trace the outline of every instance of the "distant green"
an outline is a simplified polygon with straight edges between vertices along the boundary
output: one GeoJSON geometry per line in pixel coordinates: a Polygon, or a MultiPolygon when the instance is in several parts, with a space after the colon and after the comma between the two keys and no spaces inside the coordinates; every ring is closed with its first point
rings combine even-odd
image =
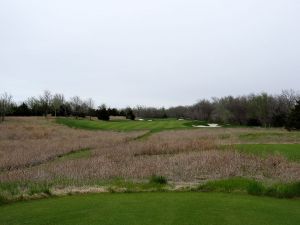
{"type": "Polygon", "coordinates": [[[185,120],[169,119],[152,119],[149,121],[146,119],[142,121],[136,120],[135,121],[129,120],[104,121],[96,120],[92,121],[85,119],[61,118],[57,118],[56,121],[60,124],[66,125],[70,127],[77,128],[95,130],[104,130],[123,131],[144,130],[155,131],[159,131],[171,129],[182,129],[193,128],[192,126],[193,124],[198,125],[207,125],[207,123],[202,121],[185,120]]]}
{"type": "Polygon", "coordinates": [[[238,144],[240,145],[236,145],[237,149],[242,152],[254,154],[263,156],[267,156],[272,154],[276,154],[281,155],[292,161],[300,161],[300,144],[238,144]]]}
{"type": "Polygon", "coordinates": [[[159,193],[140,193],[96,194],[80,195],[21,202],[0,206],[0,225],[62,225],[101,225],[201,225],[277,225],[296,225],[300,224],[300,200],[294,199],[290,200],[265,197],[260,197],[237,194],[211,193],[197,193],[193,192],[185,193],[159,193]]]}

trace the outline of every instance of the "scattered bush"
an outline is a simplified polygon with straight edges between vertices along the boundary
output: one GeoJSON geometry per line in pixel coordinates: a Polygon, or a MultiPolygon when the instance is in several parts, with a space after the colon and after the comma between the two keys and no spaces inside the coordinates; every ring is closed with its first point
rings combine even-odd
{"type": "Polygon", "coordinates": [[[162,176],[153,175],[152,177],[151,175],[150,182],[150,183],[161,184],[167,184],[167,178],[166,178],[162,176]]]}
{"type": "Polygon", "coordinates": [[[275,197],[281,198],[285,198],[300,197],[300,182],[295,182],[297,183],[283,184],[276,184],[265,189],[265,195],[275,197]]]}
{"type": "Polygon", "coordinates": [[[247,190],[248,194],[255,195],[263,195],[265,191],[265,190],[264,186],[260,183],[256,181],[254,181],[250,183],[249,184],[247,188],[247,190]]]}
{"type": "Polygon", "coordinates": [[[0,193],[0,205],[8,203],[8,201],[4,194],[0,193]]]}
{"type": "Polygon", "coordinates": [[[247,120],[247,126],[262,126],[261,121],[260,123],[259,119],[255,118],[251,118],[247,120]]]}
{"type": "Polygon", "coordinates": [[[30,195],[39,194],[43,193],[49,195],[51,195],[50,186],[46,184],[42,184],[44,183],[40,184],[37,184],[29,185],[29,191],[28,191],[30,195]]]}

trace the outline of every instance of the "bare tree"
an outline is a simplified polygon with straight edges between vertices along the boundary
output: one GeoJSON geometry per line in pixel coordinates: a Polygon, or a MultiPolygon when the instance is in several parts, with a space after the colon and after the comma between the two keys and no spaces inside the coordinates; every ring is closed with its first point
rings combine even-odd
{"type": "Polygon", "coordinates": [[[289,90],[283,90],[280,96],[279,97],[282,101],[282,102],[289,110],[289,111],[293,109],[296,104],[297,100],[300,100],[300,94],[295,91],[291,89],[289,90]]]}
{"type": "Polygon", "coordinates": [[[70,103],[73,114],[76,118],[77,119],[79,115],[81,110],[81,106],[83,103],[83,102],[80,98],[79,96],[75,96],[70,99],[70,103]]]}
{"type": "Polygon", "coordinates": [[[62,94],[55,94],[53,97],[52,101],[52,105],[54,110],[55,117],[57,116],[57,112],[64,103],[65,101],[64,95],[62,94]]]}
{"type": "Polygon", "coordinates": [[[50,91],[46,90],[45,90],[42,96],[39,97],[39,100],[43,109],[45,117],[47,117],[48,114],[50,110],[52,102],[52,96],[50,91]]]}
{"type": "Polygon", "coordinates": [[[194,119],[209,121],[211,118],[212,113],[214,109],[214,107],[210,101],[204,99],[202,100],[201,100],[197,103],[192,106],[191,109],[191,117],[194,119]]]}
{"type": "Polygon", "coordinates": [[[92,115],[94,108],[94,102],[92,98],[89,98],[86,102],[86,103],[88,110],[88,114],[91,121],[92,119],[92,115]]]}
{"type": "Polygon", "coordinates": [[[7,113],[11,110],[12,106],[12,96],[6,93],[2,93],[4,94],[0,95],[0,110],[1,122],[3,122],[7,113]]]}

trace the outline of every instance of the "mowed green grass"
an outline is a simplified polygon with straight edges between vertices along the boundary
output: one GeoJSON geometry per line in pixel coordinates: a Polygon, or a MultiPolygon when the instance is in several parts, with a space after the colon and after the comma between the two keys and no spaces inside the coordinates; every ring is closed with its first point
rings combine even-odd
{"type": "Polygon", "coordinates": [[[300,224],[300,200],[295,199],[291,200],[283,199],[278,199],[235,194],[211,193],[124,193],[120,194],[97,194],[81,195],[22,202],[6,205],[0,207],[0,225],[7,225],[27,224],[34,225],[97,225],[177,225],[242,225],[296,225],[300,224]]]}
{"type": "Polygon", "coordinates": [[[267,156],[273,154],[277,154],[282,155],[288,159],[294,161],[300,162],[300,144],[238,144],[240,145],[236,145],[238,150],[242,152],[254,154],[262,156],[267,156]]]}
{"type": "Polygon", "coordinates": [[[73,160],[77,159],[88,158],[90,157],[92,153],[90,149],[88,148],[84,149],[82,149],[78,151],[69,153],[62,156],[56,159],[56,161],[69,160],[73,160]]]}
{"type": "Polygon", "coordinates": [[[115,121],[102,121],[98,120],[92,121],[85,119],[60,118],[59,118],[57,118],[57,122],[64,125],[75,128],[87,129],[98,130],[105,130],[124,131],[143,130],[158,131],[172,129],[182,129],[193,128],[192,124],[199,125],[201,124],[206,125],[206,123],[201,121],[175,120],[177,119],[155,119],[151,121],[146,120],[142,121],[121,120],[115,121]]]}

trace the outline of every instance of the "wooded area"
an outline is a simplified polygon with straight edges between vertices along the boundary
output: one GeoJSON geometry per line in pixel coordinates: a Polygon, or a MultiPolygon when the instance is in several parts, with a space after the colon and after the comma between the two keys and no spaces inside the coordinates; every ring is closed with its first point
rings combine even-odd
{"type": "Polygon", "coordinates": [[[245,95],[236,97],[232,96],[227,96],[219,98],[203,99],[192,105],[184,106],[178,106],[167,108],[159,108],[143,106],[138,106],[134,108],[127,107],[123,109],[111,108],[107,108],[104,104],[96,108],[93,98],[83,100],[78,96],[74,96],[67,101],[63,94],[53,94],[49,91],[44,91],[44,93],[38,97],[31,97],[19,104],[13,101],[12,95],[5,93],[0,96],[0,107],[1,121],[4,121],[5,116],[47,116],[50,114],[53,116],[62,116],[87,117],[97,117],[102,120],[109,120],[109,116],[124,116],[128,119],[134,120],[136,117],[141,118],[171,118],[200,120],[220,123],[225,124],[254,126],[273,127],[288,127],[291,129],[299,129],[299,108],[300,94],[293,90],[284,90],[281,94],[275,95],[271,95],[266,93],[245,95]]]}

